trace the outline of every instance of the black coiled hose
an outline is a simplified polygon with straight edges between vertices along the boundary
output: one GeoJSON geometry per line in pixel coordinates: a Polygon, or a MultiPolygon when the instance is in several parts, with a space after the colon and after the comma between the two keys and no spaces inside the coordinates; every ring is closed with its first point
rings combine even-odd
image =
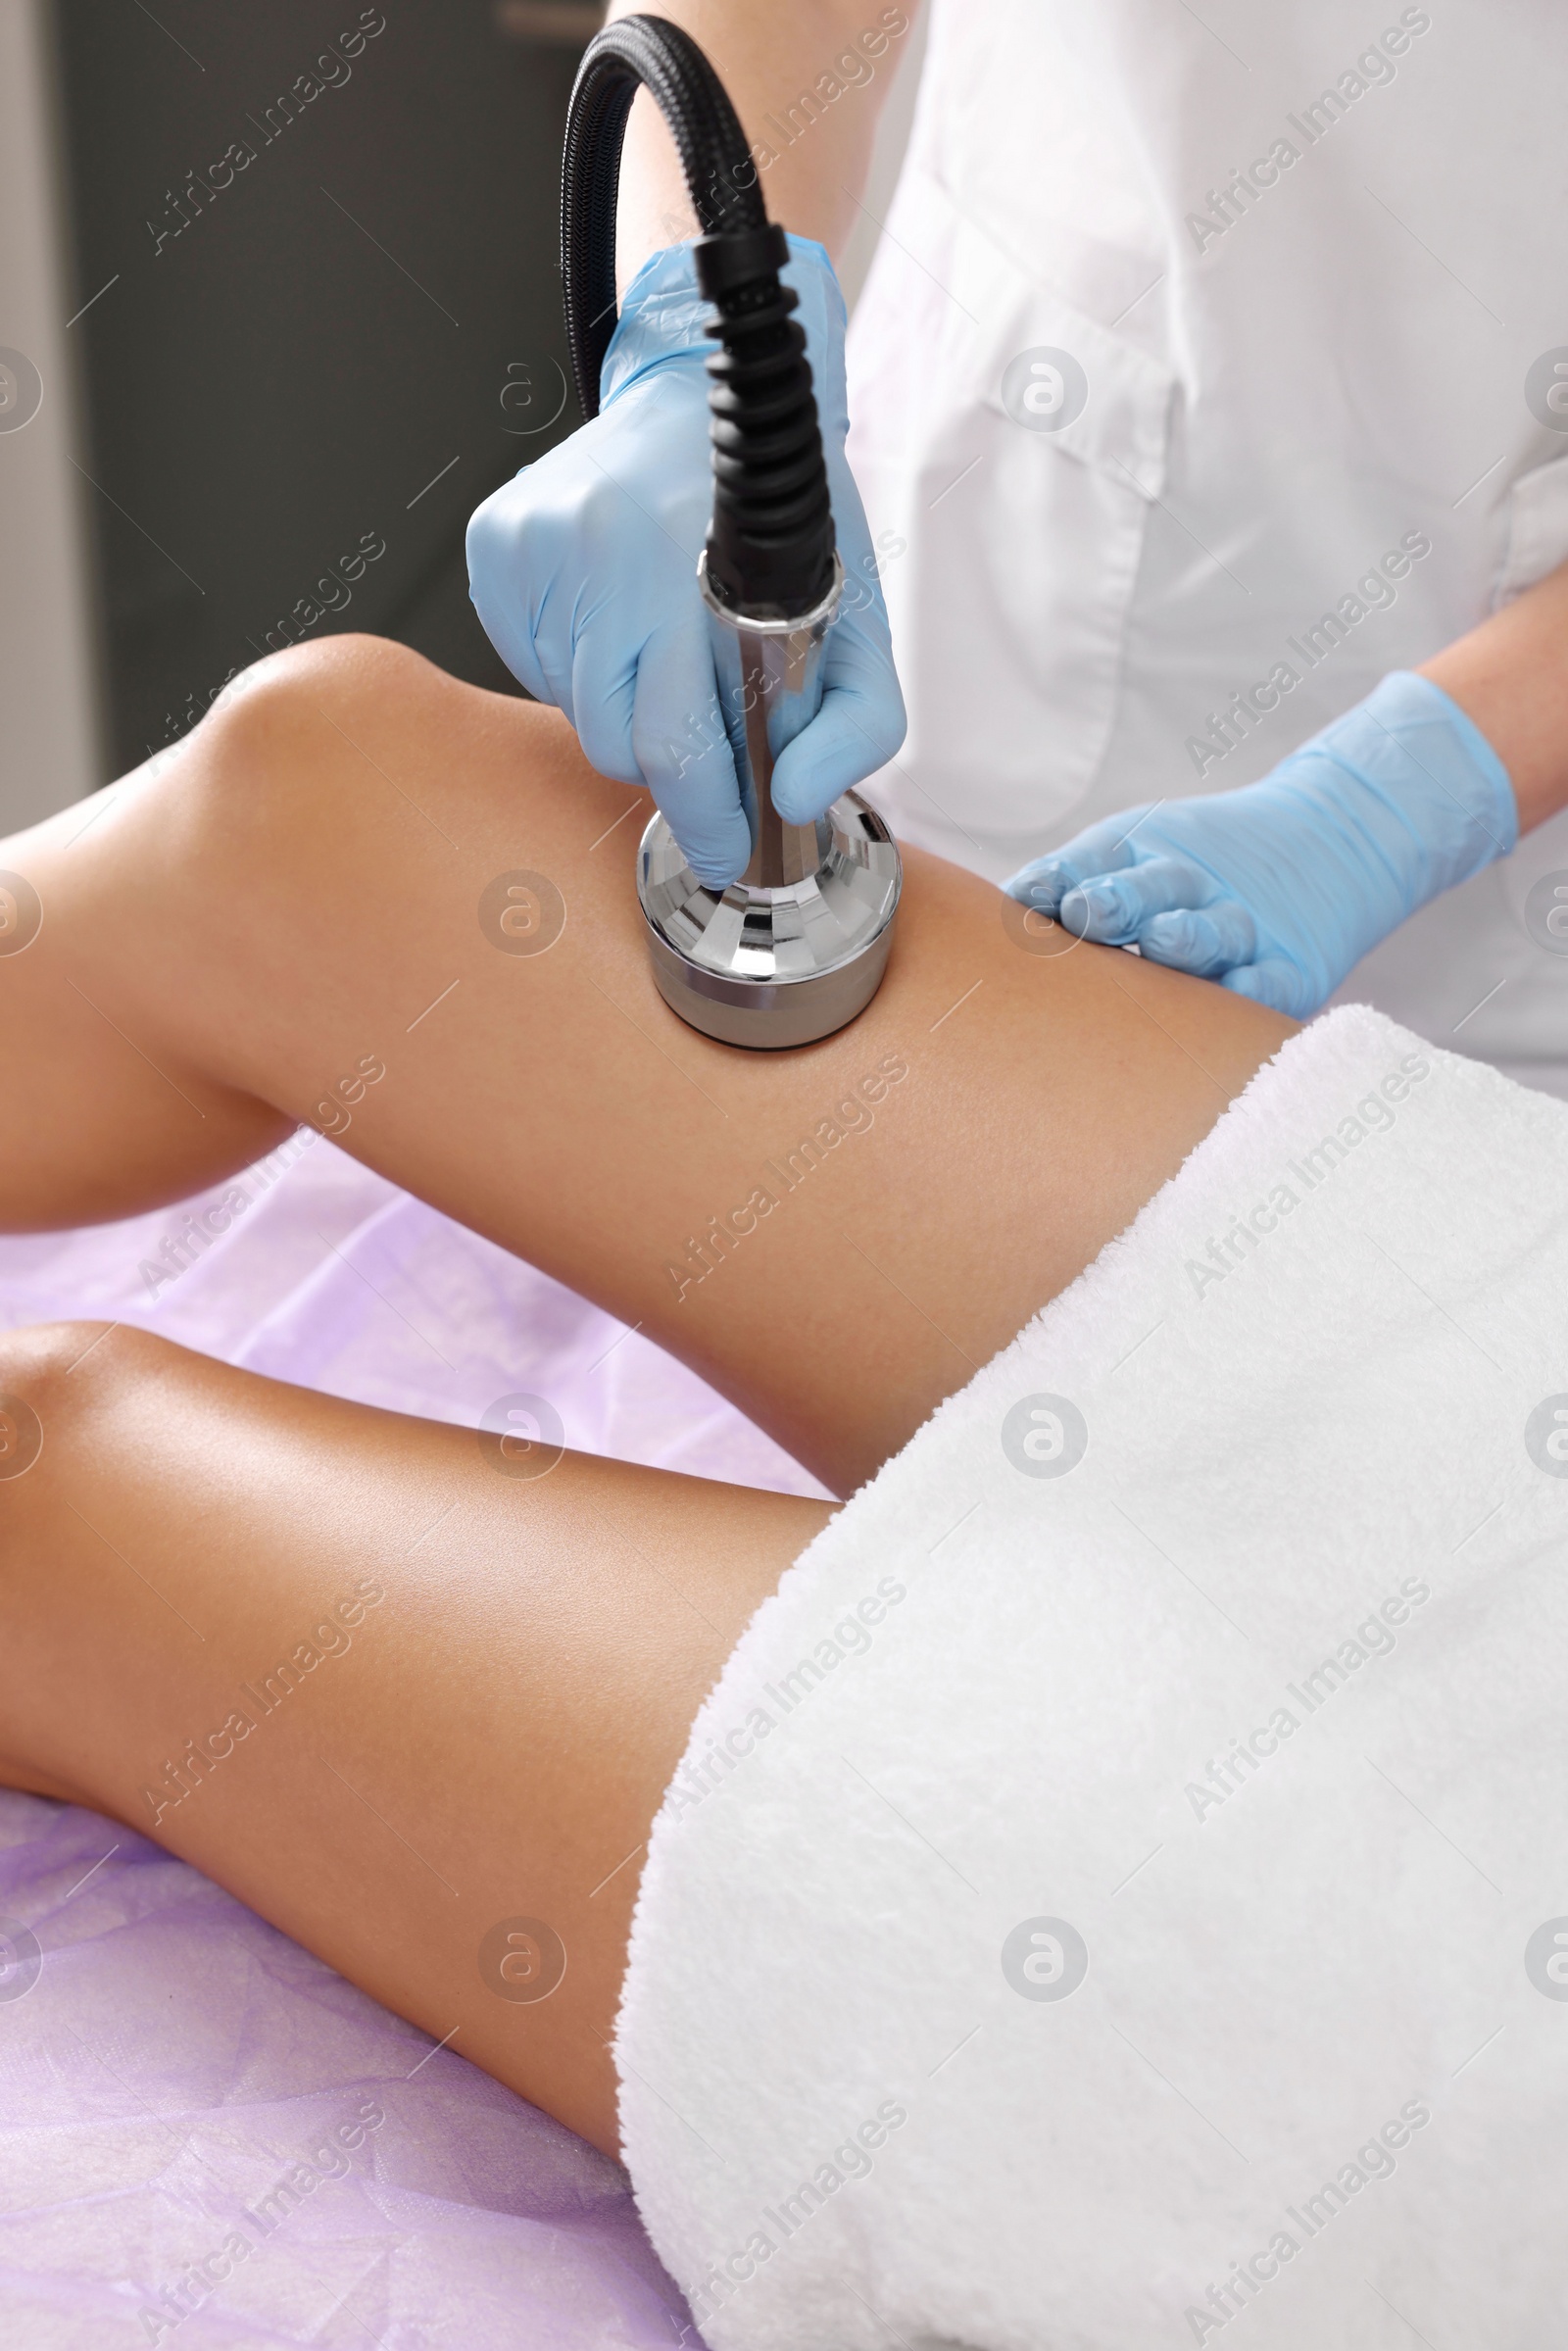
{"type": "Polygon", "coordinates": [[[636,15],[610,24],[588,46],[576,78],[568,111],[563,177],[563,258],[567,334],[578,397],[587,417],[598,415],[600,373],[616,319],[614,258],[618,174],[626,122],[638,85],[648,86],[672,131],[703,234],[695,248],[699,285],[715,309],[711,327],[721,348],[709,360],[714,501],[708,545],[708,576],[716,594],[738,612],[759,617],[792,617],[818,606],[830,588],[835,547],[825,464],[803,330],[791,316],[798,299],[778,278],[789,253],[783,230],[768,220],[744,133],[721,82],[703,51],[680,27],[654,15],[636,15]]]}

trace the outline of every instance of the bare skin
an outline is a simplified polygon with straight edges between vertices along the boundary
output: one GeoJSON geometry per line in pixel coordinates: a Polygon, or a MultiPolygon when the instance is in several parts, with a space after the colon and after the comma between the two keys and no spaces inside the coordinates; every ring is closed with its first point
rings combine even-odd
{"type": "MultiPolygon", "coordinates": [[[[685,1030],[652,989],[631,872],[645,802],[591,772],[557,715],[457,685],[399,648],[344,637],[271,661],[159,767],[0,848],[43,905],[38,935],[0,958],[0,1062],[11,1130],[29,1139],[0,1169],[0,1222],[24,1230],[113,1217],[182,1196],[247,1163],[308,1118],[378,1170],[602,1302],[703,1372],[841,1494],[854,1489],[1127,1223],[1288,1034],[1291,1023],[1208,985],[1065,939],[969,875],[913,856],[893,961],[875,1004],[841,1036],[796,1053],[740,1054],[685,1030]],[[546,953],[506,953],[479,916],[486,889],[519,868],[554,881],[567,914],[546,953]],[[760,1188],[767,1212],[732,1219],[760,1188]],[[686,1248],[707,1231],[710,1271],[686,1248]]],[[[42,1427],[39,1458],[0,1480],[0,1779],[92,1806],[157,1837],[375,1994],[608,2150],[616,2147],[611,2033],[646,1835],[699,1704],[754,1609],[830,1514],[830,1506],[568,1455],[543,1478],[508,1476],[474,1436],[277,1386],[122,1328],[74,1326],[0,1338],[0,1390],[42,1427]],[[478,1966],[486,1932],[517,1916],[547,1921],[567,1950],[565,1979],[537,2006],[501,1999],[478,1966]],[[265,1677],[303,1646],[317,1661],[265,1712],[265,1677]]]]}
{"type": "MultiPolygon", "coordinates": [[[[786,11],[763,0],[669,0],[657,12],[689,32],[712,62],[733,103],[750,146],[761,149],[761,185],[769,218],[840,254],[858,214],[880,113],[907,41],[916,7],[870,9],[863,0],[798,0],[786,11]],[[823,76],[840,94],[823,102],[823,76]]],[[[628,122],[617,208],[617,272],[623,285],[652,252],[696,233],[698,225],[673,144],[653,100],[640,92],[628,122]]],[[[639,0],[611,0],[610,19],[639,13],[639,0]]]]}
{"type": "Polygon", "coordinates": [[[1508,773],[1516,801],[1521,834],[1532,830],[1568,804],[1568,663],[1562,653],[1568,641],[1568,567],[1567,563],[1421,665],[1421,670],[1458,704],[1487,738],[1508,773]]]}
{"type": "Polygon", "coordinates": [[[653,989],[632,879],[644,798],[593,775],[558,715],[462,687],[394,646],[345,638],[258,665],[248,691],[153,778],[131,777],[106,812],[74,810],[0,849],[42,898],[44,924],[26,952],[0,958],[0,1043],[10,1119],[29,1140],[0,1175],[0,1222],[14,1229],[113,1217],[188,1192],[250,1160],[307,1119],[400,1184],[600,1301],[695,1365],[841,1494],[853,1490],[1099,1250],[1175,1168],[1291,1024],[1205,985],[1045,931],[1038,955],[1018,946],[1018,911],[984,881],[911,854],[891,970],[869,1012],[834,1039],[787,1055],[742,1053],[702,1038],[671,1017],[653,989]],[[566,906],[564,935],[539,955],[502,953],[479,919],[485,889],[517,869],[550,877],[566,906]],[[779,1200],[704,1280],[686,1245],[766,1186],[779,1200]],[[822,1122],[886,1061],[907,1065],[847,1146],[821,1145],[822,1122]],[[821,1163],[788,1190],[788,1155],[815,1136],[821,1163]]]}

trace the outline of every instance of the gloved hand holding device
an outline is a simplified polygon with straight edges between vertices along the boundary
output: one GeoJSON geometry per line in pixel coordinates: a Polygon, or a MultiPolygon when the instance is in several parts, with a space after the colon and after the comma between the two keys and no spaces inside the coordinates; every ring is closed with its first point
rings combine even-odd
{"type": "MultiPolygon", "coordinates": [[[[743,870],[752,843],[717,702],[713,659],[696,573],[712,503],[706,357],[712,349],[689,245],[655,253],[628,287],[603,367],[601,414],[493,495],[473,514],[466,539],[472,598],[481,620],[506,664],[531,694],[564,710],[594,766],[619,782],[648,785],[701,881],[721,889],[743,870]]],[[[847,576],[844,604],[824,646],[822,708],[777,759],[773,801],[786,821],[808,823],[898,751],[906,721],[865,516],[848,465],[843,297],[824,248],[793,235],[784,282],[797,293],[821,425],[839,552],[847,576]]]]}
{"type": "Polygon", "coordinates": [[[1509,776],[1488,740],[1448,694],[1427,677],[1395,670],[1360,704],[1284,759],[1268,777],[1233,792],[1126,809],[1022,868],[1004,885],[1011,897],[1056,917],[1068,931],[1106,945],[1136,946],[1150,959],[1204,977],[1299,1018],[1315,1012],[1368,951],[1428,901],[1511,851],[1519,835],[1518,811],[1509,776]]]}

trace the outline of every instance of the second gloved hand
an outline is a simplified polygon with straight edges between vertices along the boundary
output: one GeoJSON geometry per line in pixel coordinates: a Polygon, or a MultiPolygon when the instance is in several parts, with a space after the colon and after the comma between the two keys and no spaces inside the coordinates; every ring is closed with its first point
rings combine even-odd
{"type": "Polygon", "coordinates": [[[1263,780],[1232,792],[1125,809],[1024,867],[1004,885],[1011,896],[1054,916],[1074,933],[1204,977],[1299,1018],[1315,1012],[1366,953],[1421,906],[1513,849],[1518,834],[1517,808],[1506,771],[1473,722],[1440,687],[1412,672],[1395,671],[1358,706],[1289,756],[1263,780]]]}
{"type": "MultiPolygon", "coordinates": [[[[629,286],[602,372],[602,413],[497,492],[474,513],[466,538],[472,600],[496,650],[529,693],[564,710],[594,767],[617,780],[650,788],[700,880],[720,889],[742,871],[751,843],[718,702],[708,622],[695,575],[712,505],[705,358],[712,349],[689,246],[656,253],[629,286]]],[[[774,802],[787,820],[806,823],[898,751],[906,721],[864,514],[846,460],[845,308],[829,260],[820,245],[793,237],[784,282],[798,293],[821,424],[838,547],[847,574],[844,604],[824,645],[822,709],[778,759],[774,802]]]]}

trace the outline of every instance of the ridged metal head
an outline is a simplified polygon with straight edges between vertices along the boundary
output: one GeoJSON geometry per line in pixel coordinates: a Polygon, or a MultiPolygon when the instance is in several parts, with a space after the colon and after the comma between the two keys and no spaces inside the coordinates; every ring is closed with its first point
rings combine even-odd
{"type": "Polygon", "coordinates": [[[637,890],[649,932],[656,983],[670,1007],[691,1026],[724,1043],[772,1051],[808,1044],[832,1034],[857,1016],[876,991],[886,964],[902,884],[901,854],[886,824],[858,792],[851,791],[835,802],[816,825],[817,866],[801,881],[770,889],[739,881],[719,894],[697,880],[664,818],[656,815],[641,838],[637,890]]]}

